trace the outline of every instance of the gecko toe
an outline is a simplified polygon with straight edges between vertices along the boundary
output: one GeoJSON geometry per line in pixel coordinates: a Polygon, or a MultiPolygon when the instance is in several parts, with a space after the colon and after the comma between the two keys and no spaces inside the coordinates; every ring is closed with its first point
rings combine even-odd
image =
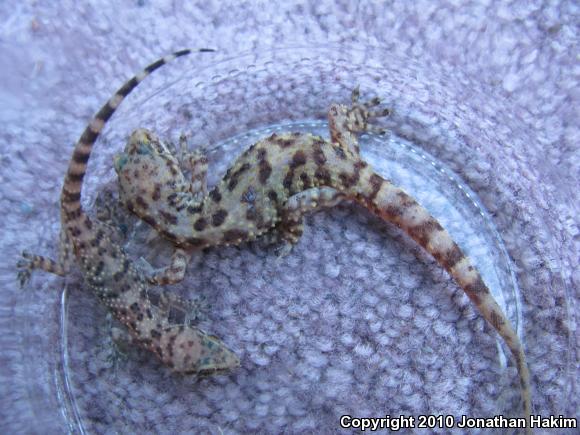
{"type": "Polygon", "coordinates": [[[21,288],[23,288],[29,280],[31,275],[31,274],[30,270],[26,269],[22,270],[19,270],[17,274],[17,278],[19,282],[21,288]]]}
{"type": "Polygon", "coordinates": [[[363,104],[364,107],[368,109],[369,108],[377,106],[381,104],[381,100],[379,97],[375,97],[363,104]]]}

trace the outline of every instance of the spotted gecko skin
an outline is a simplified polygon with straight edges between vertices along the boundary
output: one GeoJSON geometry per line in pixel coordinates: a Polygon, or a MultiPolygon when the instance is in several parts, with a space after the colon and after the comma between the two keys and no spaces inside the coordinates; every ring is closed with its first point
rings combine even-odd
{"type": "MultiPolygon", "coordinates": [[[[23,286],[35,268],[62,276],[66,275],[75,259],[87,284],[120,322],[126,326],[134,342],[155,354],[162,363],[179,373],[211,374],[235,368],[239,365],[239,359],[219,339],[189,325],[171,322],[169,305],[154,305],[148,292],[149,284],[119,244],[114,241],[111,228],[98,220],[89,218],[81,206],[82,183],[93,146],[104,126],[124,98],[147,76],[160,67],[178,57],[190,54],[193,50],[182,50],[159,60],[145,68],[142,73],[127,81],[99,111],[86,128],[76,145],[66,174],[61,196],[61,222],[60,253],[58,261],[24,252],[22,260],[17,263],[19,280],[23,286]]],[[[200,52],[213,50],[201,48],[200,52]]]]}
{"type": "Polygon", "coordinates": [[[166,284],[182,280],[191,251],[210,246],[235,245],[264,236],[273,236],[292,246],[302,235],[304,214],[318,208],[332,206],[343,200],[354,201],[385,220],[401,228],[431,255],[455,280],[490,324],[502,337],[513,355],[519,374],[524,413],[529,418],[532,409],[529,374],[523,347],[515,331],[490,292],[479,273],[449,234],[429,212],[404,191],[379,175],[360,157],[357,133],[374,129],[369,124],[369,118],[388,115],[388,110],[372,111],[380,102],[377,98],[365,103],[359,103],[359,90],[354,89],[351,107],[334,103],[329,110],[330,142],[318,136],[300,133],[275,134],[253,145],[239,156],[220,182],[207,193],[206,181],[207,160],[201,152],[188,154],[182,148],[179,158],[150,131],[139,129],[133,133],[124,151],[115,158],[115,166],[118,176],[120,198],[127,208],[152,226],[157,231],[177,246],[170,265],[151,278],[153,282],[166,284]],[[182,168],[192,170],[191,181],[185,177],[182,168]]]}

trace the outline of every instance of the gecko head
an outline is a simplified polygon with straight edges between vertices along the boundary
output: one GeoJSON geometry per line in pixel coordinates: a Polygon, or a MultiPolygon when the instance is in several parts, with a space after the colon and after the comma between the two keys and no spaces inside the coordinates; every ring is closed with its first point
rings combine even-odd
{"type": "Polygon", "coordinates": [[[240,361],[236,354],[232,351],[216,336],[206,335],[204,339],[207,350],[206,355],[199,360],[195,370],[200,376],[211,376],[226,373],[240,366],[240,361]]]}
{"type": "Polygon", "coordinates": [[[116,155],[114,159],[114,165],[115,169],[118,174],[122,172],[126,164],[132,160],[139,160],[139,156],[151,156],[162,151],[162,146],[158,138],[151,132],[145,129],[136,129],[131,135],[123,152],[116,155]]]}
{"type": "Polygon", "coordinates": [[[237,356],[217,337],[210,335],[195,327],[180,325],[174,325],[164,330],[160,342],[163,353],[162,359],[173,367],[174,372],[186,374],[194,374],[205,376],[227,372],[240,366],[240,362],[237,356]]]}
{"type": "Polygon", "coordinates": [[[146,221],[150,222],[159,221],[158,211],[172,205],[171,199],[187,188],[187,183],[176,158],[154,133],[144,129],[137,129],[131,136],[123,152],[115,156],[114,166],[118,176],[119,196],[122,203],[130,210],[146,221]]]}

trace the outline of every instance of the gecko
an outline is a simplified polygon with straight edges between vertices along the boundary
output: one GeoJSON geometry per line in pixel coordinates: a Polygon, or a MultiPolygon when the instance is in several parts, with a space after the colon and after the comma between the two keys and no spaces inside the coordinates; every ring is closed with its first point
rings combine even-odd
{"type": "MultiPolygon", "coordinates": [[[[127,95],[152,72],[176,58],[190,54],[195,50],[188,49],[179,51],[160,59],[146,67],[143,71],[126,82],[101,108],[86,127],[76,144],[66,173],[60,198],[61,226],[58,261],[26,252],[21,253],[23,257],[17,264],[19,281],[22,287],[29,280],[34,269],[39,269],[61,276],[67,275],[75,259],[83,278],[94,294],[108,307],[110,311],[127,329],[132,342],[153,353],[161,362],[177,373],[207,375],[230,370],[239,366],[239,359],[220,339],[184,322],[172,322],[169,298],[161,298],[157,302],[149,292],[150,284],[116,240],[111,227],[98,219],[90,218],[81,205],[82,184],[93,147],[104,126],[127,95]]],[[[207,52],[213,49],[199,49],[194,52],[207,52]]]]}
{"type": "Polygon", "coordinates": [[[183,137],[180,152],[171,149],[149,130],[139,129],[133,132],[123,152],[114,157],[114,165],[118,175],[119,197],[125,206],[176,246],[169,265],[150,275],[151,283],[170,284],[182,280],[192,251],[211,246],[236,245],[262,237],[268,237],[280,241],[283,247],[291,247],[298,242],[303,232],[303,218],[306,213],[347,201],[355,202],[381,218],[401,228],[439,263],[463,290],[485,319],[502,337],[513,356],[518,373],[524,413],[529,424],[532,409],[530,379],[523,346],[517,334],[473,264],[438,221],[410,195],[374,171],[368,162],[361,158],[357,135],[366,131],[380,131],[369,121],[388,115],[390,109],[379,109],[380,99],[374,98],[367,102],[359,102],[360,92],[358,87],[351,93],[351,105],[331,104],[328,113],[330,140],[304,133],[275,133],[246,149],[235,161],[218,184],[208,191],[206,180],[208,161],[203,151],[187,152],[183,137]]]}

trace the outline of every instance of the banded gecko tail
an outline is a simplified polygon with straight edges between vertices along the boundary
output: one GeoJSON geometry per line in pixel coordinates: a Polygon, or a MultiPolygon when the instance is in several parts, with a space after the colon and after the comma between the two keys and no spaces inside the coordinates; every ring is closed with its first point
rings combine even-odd
{"type": "Polygon", "coordinates": [[[66,175],[61,195],[62,221],[63,225],[72,232],[73,236],[82,232],[79,227],[83,223],[89,222],[89,218],[83,212],[80,200],[83,180],[86,172],[88,161],[95,143],[106,123],[111,117],[121,103],[137,86],[143,80],[155,70],[179,57],[188,55],[194,52],[213,52],[213,49],[202,48],[197,50],[187,49],[177,51],[158,60],[148,66],[139,74],[133,77],[122,85],[110,99],[101,108],[86,127],[75,147],[66,175]]]}
{"type": "Polygon", "coordinates": [[[397,225],[434,257],[439,264],[450,274],[471,300],[485,319],[499,334],[504,340],[514,358],[519,376],[524,412],[529,428],[532,409],[530,379],[523,346],[509,321],[496,301],[477,270],[448,233],[427,210],[404,191],[378,175],[369,169],[366,175],[353,187],[355,191],[352,196],[362,205],[383,219],[397,225]]]}

